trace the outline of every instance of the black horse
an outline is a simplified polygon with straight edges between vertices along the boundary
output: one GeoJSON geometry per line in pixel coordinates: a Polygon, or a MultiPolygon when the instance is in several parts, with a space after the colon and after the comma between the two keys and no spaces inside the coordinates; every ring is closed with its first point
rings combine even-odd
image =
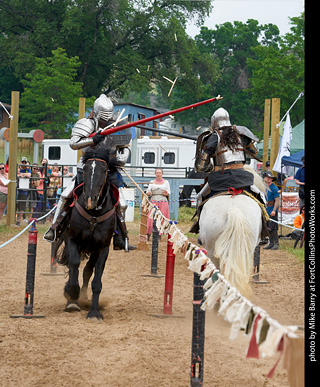
{"type": "Polygon", "coordinates": [[[87,315],[88,319],[102,320],[103,317],[99,310],[99,298],[102,288],[101,279],[109,252],[109,248],[115,228],[115,207],[119,201],[118,190],[107,180],[108,169],[115,168],[117,164],[110,155],[110,150],[102,146],[89,151],[84,155],[83,184],[74,193],[81,192],[68,216],[67,225],[61,235],[65,243],[61,256],[60,263],[67,266],[69,270],[69,278],[64,289],[64,294],[67,299],[66,311],[80,310],[78,302],[80,296],[79,275],[79,268],[82,256],[85,254],[90,257],[83,271],[83,285],[81,289],[81,295],[86,297],[89,280],[94,270],[94,277],[92,281],[92,298],[91,307],[87,315]]]}
{"type": "MultiPolygon", "coordinates": [[[[202,187],[202,185],[184,185],[182,190],[179,196],[179,207],[185,206],[187,207],[191,207],[191,200],[190,200],[193,189],[195,189],[197,195],[200,191],[202,187]]],[[[208,173],[204,172],[198,172],[193,169],[187,175],[188,179],[205,179],[208,175],[208,173]]]]}

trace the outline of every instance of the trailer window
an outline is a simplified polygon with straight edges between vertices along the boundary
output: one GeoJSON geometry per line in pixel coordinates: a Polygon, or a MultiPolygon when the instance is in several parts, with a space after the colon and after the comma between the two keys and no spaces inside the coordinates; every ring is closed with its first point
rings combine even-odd
{"type": "Polygon", "coordinates": [[[154,164],[155,162],[155,153],[153,152],[146,152],[143,157],[145,165],[146,164],[154,164]]]}
{"type": "Polygon", "coordinates": [[[60,160],[61,156],[61,147],[59,146],[50,146],[48,149],[48,158],[51,160],[60,160]]]}
{"type": "Polygon", "coordinates": [[[163,158],[164,164],[174,164],[175,162],[175,153],[171,152],[165,152],[163,158]]]}

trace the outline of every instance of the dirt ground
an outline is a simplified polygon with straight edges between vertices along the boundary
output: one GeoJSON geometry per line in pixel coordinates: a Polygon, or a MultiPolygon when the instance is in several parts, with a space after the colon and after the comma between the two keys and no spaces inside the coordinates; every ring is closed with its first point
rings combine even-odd
{"type": "MultiPolygon", "coordinates": [[[[103,277],[103,290],[100,298],[104,320],[101,324],[85,320],[89,305],[82,305],[82,310],[71,314],[64,311],[63,287],[66,280],[63,267],[58,267],[58,276],[49,276],[50,270],[50,244],[42,240],[43,231],[39,231],[37,249],[34,306],[34,316],[44,315],[44,318],[24,319],[12,319],[10,315],[23,315],[26,274],[28,232],[0,250],[1,264],[0,305],[0,365],[1,371],[0,386],[108,386],[112,387],[133,386],[166,386],[185,387],[190,385],[192,318],[193,273],[187,269],[187,263],[181,253],[177,254],[175,268],[172,317],[160,318],[153,315],[162,316],[165,279],[142,276],[150,273],[151,245],[148,251],[134,251],[127,253],[111,250],[103,277]]],[[[206,311],[205,341],[204,386],[221,387],[237,386],[256,387],[288,387],[287,372],[279,365],[273,378],[267,380],[266,375],[278,358],[246,359],[246,352],[250,338],[240,333],[234,341],[229,340],[230,325],[213,311],[206,311]]],[[[295,258],[284,251],[261,250],[261,279],[268,280],[269,284],[253,285],[254,292],[253,303],[260,306],[283,325],[304,325],[304,267],[295,258]]],[[[159,250],[158,274],[165,274],[166,256],[166,238],[162,237],[159,250]]],[[[137,224],[128,224],[130,232],[130,243],[137,244],[138,240],[137,224]]],[[[0,233],[0,244],[12,237],[0,233]]]]}

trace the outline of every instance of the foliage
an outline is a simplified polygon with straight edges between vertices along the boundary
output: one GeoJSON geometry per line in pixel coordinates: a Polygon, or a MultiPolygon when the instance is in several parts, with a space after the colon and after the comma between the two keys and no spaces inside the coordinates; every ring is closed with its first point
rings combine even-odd
{"type": "MultiPolygon", "coordinates": [[[[212,30],[202,27],[199,35],[193,40],[186,33],[186,22],[192,20],[200,26],[212,10],[214,1],[149,0],[1,0],[0,5],[0,100],[10,104],[11,89],[20,91],[28,106],[21,118],[28,129],[41,126],[40,121],[52,122],[50,132],[63,135],[63,118],[71,125],[70,111],[77,108],[73,101],[74,96],[93,98],[103,92],[115,100],[126,98],[135,103],[152,104],[155,100],[159,107],[173,109],[213,97],[220,94],[224,97],[221,102],[202,106],[195,110],[187,111],[178,116],[181,122],[197,125],[199,119],[208,119],[216,108],[223,106],[229,111],[232,123],[245,125],[254,130],[262,129],[264,98],[281,97],[281,109],[285,112],[300,91],[304,91],[304,14],[297,18],[292,18],[291,33],[280,38],[278,28],[273,24],[263,25],[251,19],[246,22],[225,23],[212,30]],[[71,69],[71,79],[64,73],[61,80],[50,81],[53,69],[53,53],[59,50],[65,54],[71,69]],[[56,82],[59,97],[50,90],[45,91],[45,85],[40,85],[40,74],[47,81],[49,89],[56,82]],[[30,95],[32,87],[44,93],[44,101],[39,101],[30,95]],[[168,93],[171,85],[164,77],[177,80],[170,97],[168,93]],[[69,98],[65,109],[55,109],[61,101],[69,98]],[[35,101],[40,107],[36,112],[33,105],[35,101]],[[38,77],[35,71],[37,65],[41,71],[38,77]],[[40,114],[42,109],[47,109],[44,116],[40,114]],[[65,81],[66,91],[61,87],[65,81]],[[51,97],[58,103],[53,104],[51,97]]],[[[294,125],[303,115],[303,104],[299,102],[299,114],[291,119],[294,125]]]]}
{"type": "MultiPolygon", "coordinates": [[[[261,104],[268,98],[280,98],[281,102],[281,108],[284,113],[288,110],[300,92],[304,92],[304,13],[298,18],[291,18],[293,26],[290,33],[286,34],[279,42],[280,47],[268,46],[261,45],[254,48],[255,58],[247,58],[248,65],[252,72],[250,80],[250,94],[252,98],[252,104],[262,107],[261,104]]],[[[303,99],[300,99],[290,114],[291,121],[293,125],[297,125],[304,117],[304,106],[303,99]]]]}
{"type": "Polygon", "coordinates": [[[220,94],[224,97],[217,107],[222,106],[229,111],[231,123],[244,125],[256,131],[259,130],[259,120],[261,113],[260,106],[258,109],[252,106],[249,95],[247,91],[251,74],[247,65],[247,59],[254,57],[253,47],[261,47],[260,40],[269,47],[276,47],[279,40],[279,29],[274,25],[259,25],[258,21],[250,19],[245,23],[235,21],[234,24],[227,22],[211,30],[206,27],[202,27],[200,33],[195,39],[197,46],[202,54],[210,54],[216,61],[218,68],[218,75],[215,86],[216,94],[220,94]]]}
{"type": "Polygon", "coordinates": [[[36,127],[42,129],[50,135],[54,137],[63,137],[65,134],[66,123],[71,123],[76,120],[74,113],[78,108],[81,85],[79,82],[75,82],[76,71],[79,66],[78,57],[68,58],[63,48],[52,51],[53,56],[46,58],[37,58],[32,72],[26,74],[26,78],[23,82],[25,86],[24,91],[21,96],[21,127],[36,127]]]}
{"type": "Polygon", "coordinates": [[[78,56],[81,64],[77,74],[77,81],[82,82],[84,96],[100,95],[101,91],[121,96],[129,88],[135,92],[144,87],[148,87],[151,79],[162,79],[160,74],[164,67],[179,66],[175,56],[175,35],[180,39],[186,39],[185,28],[186,20],[193,19],[199,23],[208,15],[212,7],[212,1],[200,2],[187,2],[171,0],[145,1],[115,0],[62,0],[51,2],[44,0],[2,0],[0,7],[0,56],[1,69],[6,70],[12,69],[19,82],[18,89],[23,90],[21,81],[33,67],[35,58],[49,56],[51,51],[60,47],[65,49],[69,57],[78,56]],[[141,76],[136,72],[137,67],[141,72],[141,76]]]}

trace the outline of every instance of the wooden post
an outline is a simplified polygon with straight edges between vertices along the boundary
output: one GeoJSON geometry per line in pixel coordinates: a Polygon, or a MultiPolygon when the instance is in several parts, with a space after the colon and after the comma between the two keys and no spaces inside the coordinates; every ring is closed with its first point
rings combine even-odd
{"type": "Polygon", "coordinates": [[[271,122],[271,137],[270,158],[270,172],[271,170],[273,174],[275,177],[277,173],[272,171],[272,169],[277,158],[277,157],[279,150],[279,128],[277,128],[277,124],[279,124],[280,120],[280,99],[278,98],[273,98],[272,101],[271,122]]]}
{"type": "Polygon", "coordinates": [[[266,170],[266,162],[268,161],[269,155],[269,143],[270,123],[270,99],[265,99],[264,119],[264,126],[263,145],[263,165],[262,170],[266,170]]]}
{"type": "Polygon", "coordinates": [[[138,245],[138,250],[148,250],[147,235],[147,222],[148,212],[146,211],[141,207],[140,217],[141,215],[140,224],[140,231],[138,245]]]}
{"type": "Polygon", "coordinates": [[[13,117],[10,123],[9,153],[9,168],[8,179],[11,181],[8,186],[8,195],[6,224],[9,226],[15,224],[16,193],[16,189],[17,183],[16,184],[17,172],[16,168],[17,160],[17,151],[18,133],[19,111],[19,97],[20,93],[17,91],[12,91],[11,96],[11,114],[13,117]]]}
{"type": "MultiPolygon", "coordinates": [[[[79,120],[83,118],[85,118],[85,100],[87,100],[83,97],[80,97],[79,100],[79,120]]],[[[81,149],[77,151],[77,161],[79,161],[82,155],[82,149],[81,149]]]]}

